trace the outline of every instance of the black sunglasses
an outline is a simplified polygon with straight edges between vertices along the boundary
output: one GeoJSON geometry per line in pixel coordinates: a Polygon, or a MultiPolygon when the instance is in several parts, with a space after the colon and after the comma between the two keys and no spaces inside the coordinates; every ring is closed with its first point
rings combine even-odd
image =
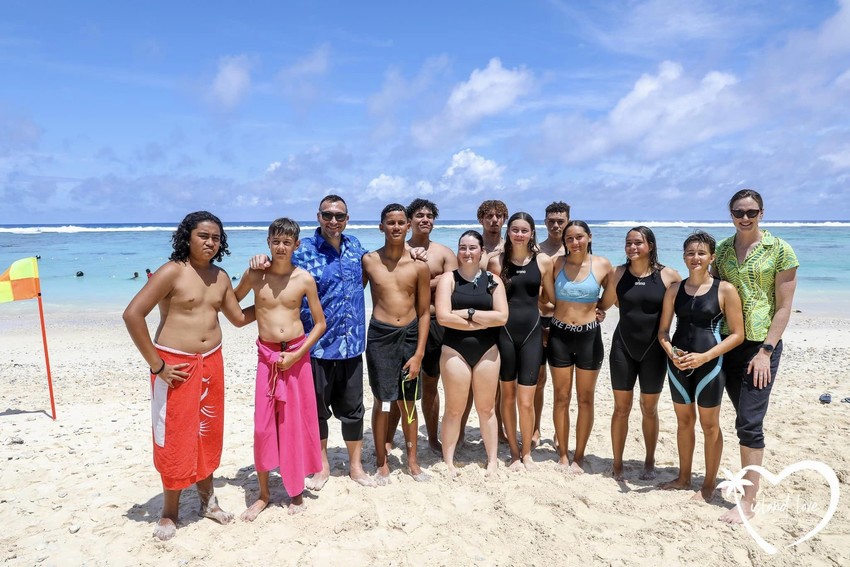
{"type": "Polygon", "coordinates": [[[322,219],[325,221],[330,221],[334,219],[338,222],[344,222],[347,218],[347,213],[340,212],[336,213],[331,212],[327,211],[319,211],[322,219]]]}
{"type": "Polygon", "coordinates": [[[732,209],[731,213],[735,218],[740,219],[744,218],[745,216],[750,219],[754,219],[760,214],[761,210],[759,209],[752,209],[746,210],[736,209],[732,209]]]}

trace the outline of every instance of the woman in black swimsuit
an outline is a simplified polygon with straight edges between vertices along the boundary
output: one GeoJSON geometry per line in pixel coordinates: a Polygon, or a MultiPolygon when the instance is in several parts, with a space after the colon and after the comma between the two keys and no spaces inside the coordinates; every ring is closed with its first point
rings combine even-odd
{"type": "Polygon", "coordinates": [[[540,361],[543,355],[542,334],[538,307],[541,285],[545,284],[547,297],[554,298],[554,288],[551,259],[544,254],[540,254],[535,237],[534,220],[528,213],[518,212],[510,217],[507,227],[507,236],[503,253],[493,257],[488,264],[488,270],[500,274],[505,286],[508,305],[508,322],[499,332],[501,414],[511,454],[510,468],[534,468],[534,463],[531,457],[532,437],[535,420],[534,401],[540,361]],[[517,406],[519,406],[519,426],[523,441],[521,453],[517,437],[517,406]]]}
{"type": "Polygon", "coordinates": [[[637,226],[627,233],[625,243],[626,263],[616,267],[613,281],[617,294],[616,304],[619,308],[619,324],[614,332],[609,357],[610,373],[615,405],[611,421],[611,431],[613,454],[612,476],[617,480],[623,479],[623,454],[626,441],[635,385],[640,380],[640,406],[642,414],[642,429],[646,451],[644,469],[638,478],[645,480],[655,478],[655,453],[659,431],[657,407],[666,376],[666,355],[656,338],[666,288],[682,279],[673,268],[663,266],[658,259],[655,236],[647,226],[637,226]]]}
{"type": "Polygon", "coordinates": [[[698,414],[704,436],[705,464],[706,468],[702,488],[691,499],[707,502],[713,498],[723,445],[719,422],[720,408],[725,382],[722,366],[723,355],[744,341],[744,330],[741,300],[734,286],[712,277],[708,267],[715,259],[715,240],[711,235],[697,230],[685,240],[683,258],[688,271],[688,278],[669,287],[665,294],[658,334],[659,343],[669,357],[668,372],[671,394],[677,419],[677,443],[680,467],[678,479],[659,485],[664,489],[691,490],[693,454],[695,446],[695,426],[698,414]],[[723,339],[720,334],[720,324],[724,316],[731,333],[723,339]],[[674,313],[677,318],[676,330],[671,341],[670,332],[674,313]]]}
{"type": "Polygon", "coordinates": [[[508,310],[504,287],[500,278],[480,268],[484,240],[478,231],[471,230],[461,234],[458,245],[458,269],[440,278],[435,295],[435,305],[437,320],[445,329],[440,365],[445,393],[445,409],[441,431],[443,454],[450,476],[458,476],[453,459],[460,432],[461,418],[465,410],[471,383],[482,438],[487,454],[487,475],[494,473],[498,466],[498,437],[495,410],[495,401],[500,362],[499,354],[496,344],[500,327],[507,322],[508,310]]]}

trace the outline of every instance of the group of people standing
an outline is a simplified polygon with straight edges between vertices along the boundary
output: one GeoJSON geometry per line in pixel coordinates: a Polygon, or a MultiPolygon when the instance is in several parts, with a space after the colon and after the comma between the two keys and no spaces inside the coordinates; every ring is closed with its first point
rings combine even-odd
{"type": "MultiPolygon", "coordinates": [[[[380,213],[385,245],[372,253],[344,231],[349,218],[344,199],[332,194],[320,200],[316,233],[300,240],[297,222],[280,218],[269,227],[269,254],[256,255],[234,291],[227,274],[212,264],[229,253],[221,221],[206,211],[187,215],[172,238],[174,253],[132,301],[123,315],[130,334],[151,369],[155,466],[162,475],[165,505],[154,535],[165,540],[175,535],[180,490],[197,483],[203,514],[226,524],[234,517],[219,508],[212,491],[212,474],[220,461],[224,399],[218,311],[239,327],[257,320],[259,333],[255,412],[255,459],[260,497],[241,517],[251,521],[269,504],[269,471],[279,467],[293,514],[303,508],[302,489],[321,490],[331,474],[326,450],[331,415],[341,420],[351,479],[367,487],[390,482],[387,457],[399,421],[405,436],[408,472],[417,482],[430,479],[417,460],[418,420],[414,401],[420,398],[430,448],[441,452],[451,477],[458,475],[453,458],[472,406],[477,410],[489,477],[498,467],[499,437],[509,444],[511,469],[535,469],[532,451],[539,442],[547,362],[552,376],[554,437],[561,469],[582,474],[593,421],[596,382],[604,360],[601,324],[609,307],[617,304],[621,318],[613,334],[609,359],[615,406],[611,421],[614,479],[624,479],[623,456],[635,384],[639,382],[646,454],[641,479],[655,478],[655,451],[659,431],[657,406],[666,376],[676,410],[680,473],[676,480],[660,485],[668,489],[690,489],[697,415],[705,438],[706,471],[703,486],[693,497],[708,501],[713,495],[722,449],[719,410],[724,388],[735,406],[742,465],[761,464],[764,450],[763,421],[782,349],[781,337],[790,314],[798,263],[791,246],[758,227],[765,211],[760,194],[747,189],[734,194],[728,205],[736,233],[719,244],[707,233],[696,231],[682,244],[687,279],[659,262],[655,238],[649,227],[634,227],[625,236],[625,263],[615,268],[607,258],[592,254],[592,231],[585,221],[570,220],[570,206],[556,201],[545,209],[546,238],[538,244],[534,218],[524,211],[510,215],[502,201],[484,201],[477,212],[482,231],[464,231],[454,252],[430,238],[439,211],[433,202],[417,198],[408,207],[391,203],[380,213]],[[369,476],[362,465],[364,352],[374,399],[371,420],[377,472],[369,476]],[[574,390],[577,400],[574,452],[569,460],[570,406],[574,390]],[[153,342],[148,333],[145,318],[158,303],[161,319],[153,342]],[[373,313],[367,330],[363,288],[370,284],[373,313]],[[242,309],[238,302],[253,290],[255,305],[242,309]],[[441,378],[445,396],[442,422],[438,384],[441,378]]],[[[751,517],[759,480],[751,474],[741,510],[751,517]]],[[[740,523],[736,508],[720,519],[740,523]]]]}

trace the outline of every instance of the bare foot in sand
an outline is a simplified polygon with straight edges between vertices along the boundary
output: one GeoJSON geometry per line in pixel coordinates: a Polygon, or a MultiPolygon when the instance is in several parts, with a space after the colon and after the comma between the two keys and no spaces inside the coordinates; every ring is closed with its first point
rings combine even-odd
{"type": "Polygon", "coordinates": [[[162,541],[166,541],[172,538],[176,535],[176,525],[174,521],[169,518],[161,518],[158,522],[152,535],[162,541]]]}
{"type": "Polygon", "coordinates": [[[657,476],[657,472],[653,463],[645,463],[642,473],[637,477],[641,480],[654,480],[657,476]]]}
{"type": "Polygon", "coordinates": [[[663,490],[690,490],[692,486],[690,481],[684,481],[677,478],[675,480],[659,484],[658,487],[663,490]]]}
{"type": "Polygon", "coordinates": [[[257,500],[240,515],[240,519],[247,522],[251,522],[255,520],[258,515],[268,506],[268,501],[261,498],[257,500]]]}
{"type": "Polygon", "coordinates": [[[533,471],[537,469],[537,464],[533,460],[530,454],[523,457],[522,462],[524,468],[528,471],[533,471]]]}
{"type": "Polygon", "coordinates": [[[508,466],[508,470],[514,472],[521,471],[525,470],[522,462],[518,457],[516,460],[512,460],[508,466]]]}
{"type": "Polygon", "coordinates": [[[498,466],[498,460],[495,460],[488,463],[485,474],[485,478],[494,478],[497,476],[498,466]]]}
{"type": "Polygon", "coordinates": [[[746,500],[742,500],[738,505],[728,510],[721,515],[717,520],[730,524],[739,524],[743,523],[742,512],[748,520],[753,518],[755,514],[752,503],[746,500]]]}
{"type": "Polygon", "coordinates": [[[361,469],[361,470],[356,472],[352,470],[349,474],[349,477],[355,482],[362,486],[367,487],[374,487],[378,486],[375,481],[374,478],[361,469]]]}
{"type": "Polygon", "coordinates": [[[292,497],[287,511],[289,515],[294,515],[299,514],[306,510],[306,504],[303,498],[303,493],[292,497]]]}
{"type": "Polygon", "coordinates": [[[703,487],[695,493],[691,498],[692,501],[703,502],[707,503],[712,501],[715,495],[715,488],[703,487]]]}
{"type": "Polygon", "coordinates": [[[317,473],[305,479],[305,487],[310,490],[315,491],[321,491],[327,482],[329,478],[329,472],[323,471],[321,473],[317,473]]]}
{"type": "Polygon", "coordinates": [[[413,473],[411,469],[408,469],[408,472],[413,479],[417,482],[427,482],[431,480],[431,476],[427,473],[419,469],[419,472],[416,474],[413,473]]]}
{"type": "Polygon", "coordinates": [[[234,515],[225,511],[219,506],[215,495],[212,495],[207,502],[205,506],[203,503],[199,513],[201,516],[215,520],[222,524],[228,524],[234,519],[234,515]]]}
{"type": "Polygon", "coordinates": [[[570,474],[575,475],[583,475],[585,472],[582,467],[580,463],[576,461],[572,461],[574,462],[570,464],[569,470],[570,474]]]}
{"type": "Polygon", "coordinates": [[[389,468],[385,466],[386,467],[379,467],[373,477],[372,477],[377,487],[378,486],[385,486],[391,484],[389,468]]]}
{"type": "Polygon", "coordinates": [[[613,465],[610,473],[612,478],[616,481],[620,481],[624,480],[624,470],[622,465],[616,466],[618,465],[613,465]]]}
{"type": "Polygon", "coordinates": [[[447,464],[447,469],[448,477],[451,479],[455,479],[459,477],[460,473],[458,469],[454,467],[454,465],[449,463],[445,463],[447,464]]]}

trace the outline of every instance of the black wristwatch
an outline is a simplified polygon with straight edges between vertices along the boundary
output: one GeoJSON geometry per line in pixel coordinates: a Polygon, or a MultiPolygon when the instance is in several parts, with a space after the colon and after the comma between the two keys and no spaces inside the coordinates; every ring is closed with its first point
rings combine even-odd
{"type": "Polygon", "coordinates": [[[475,309],[473,308],[468,308],[467,313],[467,320],[470,322],[472,322],[473,316],[475,313],[475,309]]]}
{"type": "Polygon", "coordinates": [[[768,355],[772,354],[775,348],[774,345],[772,345],[768,343],[764,343],[758,348],[765,351],[768,355]]]}

